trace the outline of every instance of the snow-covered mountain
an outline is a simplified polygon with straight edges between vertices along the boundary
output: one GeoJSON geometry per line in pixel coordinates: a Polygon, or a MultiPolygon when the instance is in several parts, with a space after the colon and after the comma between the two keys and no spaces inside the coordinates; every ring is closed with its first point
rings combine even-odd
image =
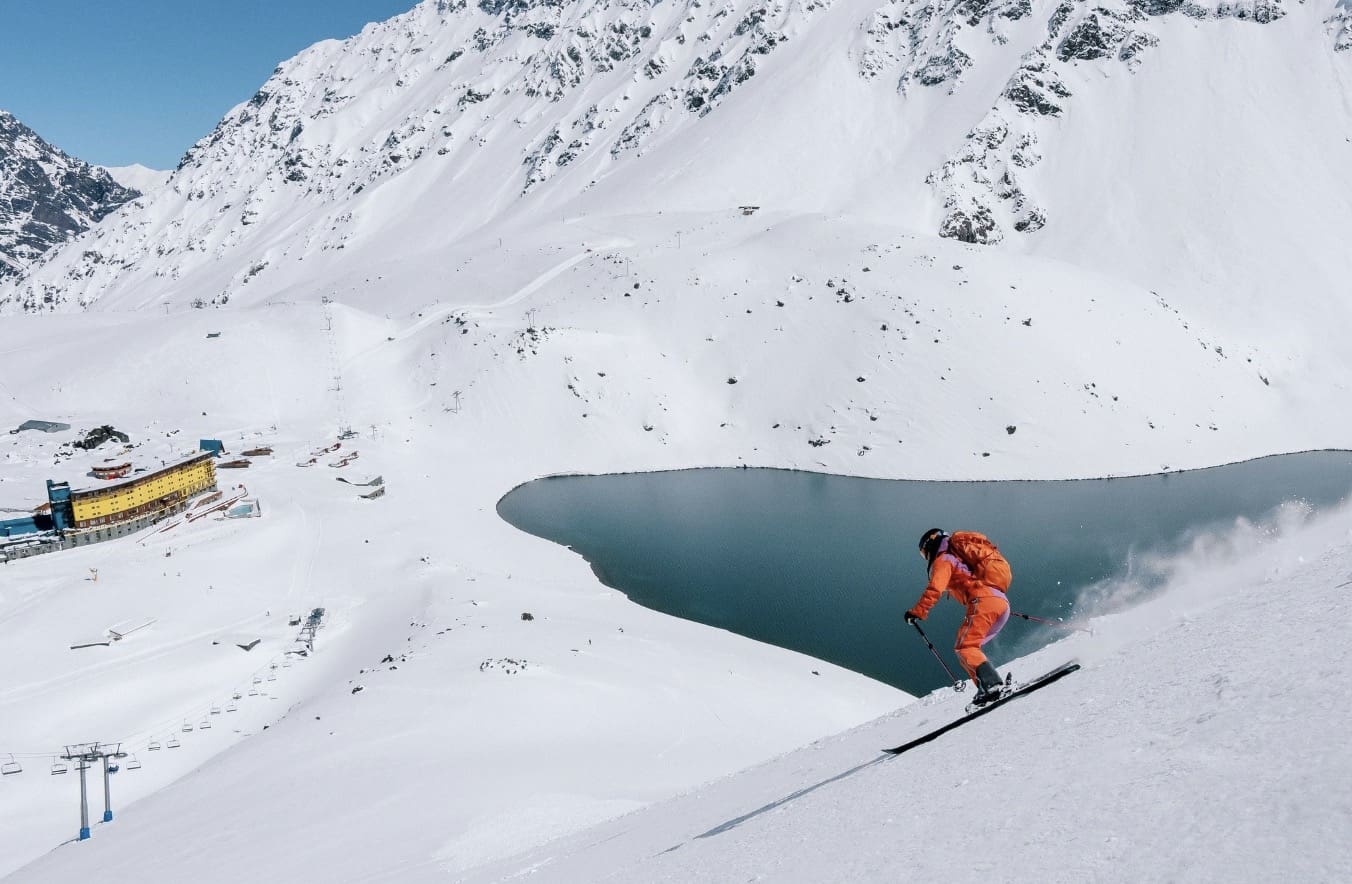
{"type": "MultiPolygon", "coordinates": [[[[751,360],[768,366],[789,355],[809,375],[842,378],[829,403],[811,403],[800,445],[847,433],[852,451],[875,451],[904,437],[866,418],[919,403],[955,407],[935,386],[975,383],[997,415],[967,409],[964,449],[980,456],[1005,424],[1029,426],[1021,442],[1077,447],[1143,434],[1174,450],[1199,451],[1219,432],[1229,460],[1281,448],[1337,444],[1351,428],[1322,404],[1352,386],[1341,343],[1352,333],[1352,253],[1342,241],[1352,219],[1351,54],[1341,50],[1346,5],[1299,4],[862,2],[566,3],[435,0],[341,42],[321,42],[290,60],[187,154],[166,188],[0,288],[0,310],[316,304],[323,296],[370,316],[478,316],[480,329],[517,324],[524,299],[575,334],[557,342],[584,377],[607,369],[586,352],[586,331],[625,336],[636,353],[687,353],[682,403],[640,376],[627,379],[627,394],[650,414],[588,410],[593,423],[655,426],[652,412],[697,413],[709,403],[738,412],[734,426],[783,424],[791,385],[750,397],[725,383],[751,360]],[[818,294],[871,306],[822,317],[820,327],[870,354],[849,372],[837,369],[838,355],[778,321],[818,294]],[[753,354],[708,356],[698,326],[733,301],[760,339],[753,354]],[[643,284],[654,308],[623,319],[596,307],[622,276],[643,284]],[[1023,365],[1032,324],[1055,335],[1056,368],[1044,373],[990,368],[1023,365]],[[1007,406],[1036,384],[1068,426],[1030,421],[1007,406]],[[1207,390],[1146,380],[1136,360],[1148,347],[1163,378],[1200,378],[1207,390]],[[933,311],[934,327],[906,338],[920,311],[933,311]],[[944,238],[981,249],[938,248],[944,238]]],[[[423,376],[458,386],[488,369],[479,350],[451,379],[425,355],[423,376]]],[[[1135,445],[1128,471],[1179,464],[1135,445]]],[[[506,348],[519,329],[486,332],[506,348]]],[[[747,435],[737,447],[765,450],[747,435]]]]}
{"type": "Polygon", "coordinates": [[[1169,0],[1084,3],[775,0],[665,3],[429,0],[346,41],[320,43],[290,60],[186,155],[170,189],[0,293],[9,308],[199,300],[220,303],[323,291],[361,267],[448,253],[525,224],[654,210],[712,211],[751,203],[772,211],[842,213],[884,218],[900,227],[981,243],[998,243],[1100,268],[1104,263],[1151,288],[1178,282],[1250,285],[1291,279],[1282,256],[1293,252],[1314,275],[1345,279],[1348,267],[1327,233],[1348,221],[1347,106],[1347,6],[1274,0],[1207,5],[1169,0]],[[1246,235],[1266,248],[1235,248],[1246,235]]]}
{"type": "MultiPolygon", "coordinates": [[[[291,58],[189,153],[163,190],[128,206],[0,289],[1,424],[39,418],[128,431],[139,456],[174,457],[202,437],[277,450],[222,480],[261,500],[261,519],[184,522],[168,531],[5,564],[0,589],[0,760],[15,752],[26,770],[0,783],[0,870],[20,880],[75,881],[97,866],[155,880],[402,879],[598,869],[621,880],[720,880],[776,850],[809,880],[837,877],[848,856],[788,850],[792,839],[921,843],[904,857],[933,877],[950,868],[976,781],[936,762],[920,785],[943,796],[933,823],[875,813],[856,826],[849,800],[879,805],[913,784],[902,765],[832,790],[644,865],[643,858],[849,769],[894,723],[910,727],[938,710],[849,672],[638,607],[602,585],[576,554],[513,530],[493,510],[508,489],[541,475],[750,464],[890,478],[1064,478],[1177,469],[1302,448],[1348,447],[1352,255],[1343,242],[1352,214],[1347,0],[1204,6],[1168,3],[668,2],[440,2],[291,58]],[[117,775],[117,820],[75,846],[75,779],[46,773],[66,743],[121,739],[145,767],[117,775]],[[536,847],[903,707],[914,708],[734,784],[558,849],[536,847]],[[327,610],[316,654],[292,662],[289,611],[327,610]],[[740,840],[823,799],[834,827],[772,829],[769,841],[740,840]],[[115,645],[71,648],[129,618],[156,623],[115,645]],[[379,475],[389,493],[367,501],[345,482],[379,475]],[[353,462],[326,455],[341,427],[353,462]]],[[[1295,719],[1322,738],[1345,723],[1315,709],[1313,681],[1287,695],[1298,666],[1319,665],[1320,692],[1346,660],[1323,612],[1348,563],[1345,515],[1287,546],[1263,545],[1233,570],[1228,557],[1187,559],[1205,579],[1083,650],[1087,669],[1043,718],[1005,718],[1026,746],[1105,740],[1080,772],[1164,757],[1143,779],[1074,780],[1066,794],[1034,767],[1002,768],[992,786],[1047,799],[1020,804],[1076,863],[1065,880],[1115,877],[1097,858],[1112,831],[1072,842],[1081,808],[1126,821],[1137,877],[1158,877],[1182,830],[1237,851],[1255,844],[1254,794],[1237,788],[1174,800],[1187,816],[1176,830],[1151,829],[1189,764],[1207,767],[1187,784],[1237,783],[1243,763],[1209,768],[1195,746],[1246,749],[1257,770],[1283,754],[1282,729],[1295,719]],[[1310,656],[1269,644],[1249,655],[1250,605],[1283,641],[1313,635],[1310,656]],[[1234,692],[1221,667],[1234,665],[1254,693],[1234,692]]],[[[78,480],[106,454],[69,455],[61,435],[0,434],[0,506],[31,511],[49,478],[78,480]]],[[[1337,833],[1343,792],[1323,791],[1315,805],[1267,780],[1258,795],[1282,802],[1272,833],[1337,833]]],[[[998,813],[985,815],[981,878],[1023,843],[998,813]]],[[[871,852],[858,880],[896,880],[897,866],[871,852]]],[[[1347,764],[1325,757],[1313,774],[1337,783],[1347,764]]],[[[920,577],[898,570],[898,613],[920,577]]],[[[1280,844],[1250,868],[1271,872],[1280,844]]]]}
{"type": "Polygon", "coordinates": [[[152,195],[163,187],[172,175],[171,171],[151,169],[141,164],[133,164],[128,166],[110,167],[104,167],[107,172],[120,184],[130,189],[137,191],[143,195],[152,195]]]}
{"type": "Polygon", "coordinates": [[[125,203],[139,196],[139,192],[116,181],[104,170],[71,157],[48,143],[8,112],[0,110],[0,279],[18,277],[40,256],[89,228],[125,203]]]}

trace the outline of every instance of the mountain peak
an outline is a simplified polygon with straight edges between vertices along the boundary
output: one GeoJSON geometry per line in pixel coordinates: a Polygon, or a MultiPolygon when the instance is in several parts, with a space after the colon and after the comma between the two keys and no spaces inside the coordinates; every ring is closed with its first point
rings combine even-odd
{"type": "MultiPolygon", "coordinates": [[[[0,303],[9,308],[77,307],[125,294],[124,306],[175,301],[217,305],[337,286],[376,263],[454,251],[472,240],[568,217],[716,211],[748,203],[790,213],[883,217],[923,233],[971,243],[1046,250],[1075,261],[1083,236],[1085,166],[1067,159],[1107,149],[1124,162],[1170,149],[1172,120],[1124,111],[1168,106],[1209,117],[1228,100],[1253,101],[1239,91],[1206,103],[1177,86],[1248,53],[1223,49],[1234,43],[1277,72],[1317,48],[1277,22],[1292,16],[1326,19],[1333,50],[1352,40],[1344,0],[1334,14],[1276,0],[1115,0],[1034,4],[1026,0],[882,0],[862,6],[821,0],[731,0],[655,3],[650,0],[425,0],[413,9],[343,41],[322,41],[280,64],[264,84],[185,154],[171,185],[143,201],[145,206],[0,290],[0,303]]],[[[1197,193],[1238,193],[1233,176],[1254,173],[1235,158],[1269,152],[1260,126],[1233,133],[1197,193]]],[[[1323,67],[1288,122],[1303,131],[1312,119],[1346,119],[1333,79],[1323,67]]],[[[1104,222],[1103,248],[1120,255],[1141,218],[1104,222]]],[[[1188,156],[1217,155],[1223,115],[1216,126],[1198,128],[1188,156]]],[[[1173,173],[1168,165],[1124,186],[1135,195],[1173,173]]],[[[1266,78],[1267,91],[1288,90],[1285,74],[1266,78]]],[[[1212,75],[1219,88],[1241,74],[1212,75]]]]}
{"type": "Polygon", "coordinates": [[[0,279],[20,276],[45,253],[84,231],[141,193],[117,183],[107,171],[71,157],[45,141],[8,111],[0,110],[0,279]]]}

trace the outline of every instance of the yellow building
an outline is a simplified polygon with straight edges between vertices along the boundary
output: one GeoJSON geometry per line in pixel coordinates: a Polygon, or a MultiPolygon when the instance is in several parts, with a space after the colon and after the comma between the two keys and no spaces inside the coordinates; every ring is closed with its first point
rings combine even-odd
{"type": "Polygon", "coordinates": [[[189,498],[216,487],[215,466],[211,452],[201,452],[178,462],[169,464],[159,469],[96,488],[72,491],[70,495],[75,529],[95,528],[179,508],[189,498]]]}

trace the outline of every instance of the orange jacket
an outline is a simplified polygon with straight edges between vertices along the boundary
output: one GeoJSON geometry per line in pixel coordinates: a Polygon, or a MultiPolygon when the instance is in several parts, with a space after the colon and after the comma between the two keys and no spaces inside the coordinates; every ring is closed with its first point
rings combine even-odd
{"type": "Polygon", "coordinates": [[[946,539],[929,569],[929,582],[917,603],[909,612],[923,621],[945,591],[965,607],[978,598],[997,594],[997,590],[983,583],[975,577],[965,563],[947,549],[946,539]]]}

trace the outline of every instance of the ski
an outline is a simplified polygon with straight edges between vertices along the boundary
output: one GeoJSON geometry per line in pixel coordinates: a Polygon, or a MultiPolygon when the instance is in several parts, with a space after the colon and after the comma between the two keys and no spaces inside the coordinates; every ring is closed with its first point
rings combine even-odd
{"type": "Polygon", "coordinates": [[[1046,686],[1079,669],[1081,664],[1071,661],[1039,677],[1014,688],[996,700],[924,735],[894,748],[883,750],[888,754],[897,755],[915,747],[931,741],[963,724],[988,713],[1006,703],[1046,686]]]}

